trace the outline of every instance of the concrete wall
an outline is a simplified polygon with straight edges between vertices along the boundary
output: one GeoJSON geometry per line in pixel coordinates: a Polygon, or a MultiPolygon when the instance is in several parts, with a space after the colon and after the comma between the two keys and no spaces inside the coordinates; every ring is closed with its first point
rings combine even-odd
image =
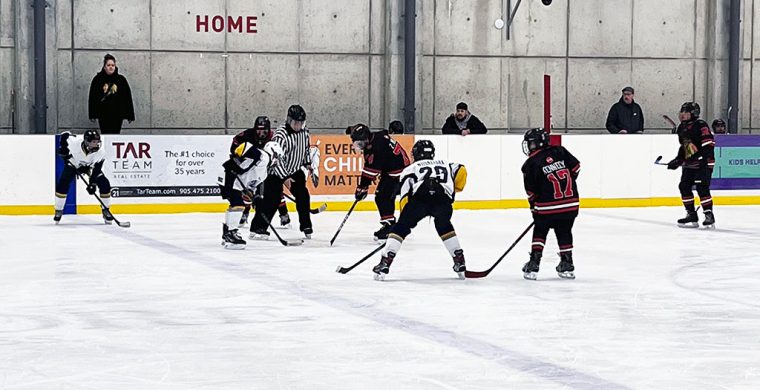
{"type": "MultiPolygon", "coordinates": [[[[129,80],[135,99],[136,121],[125,126],[124,133],[230,133],[251,125],[256,115],[269,115],[274,122],[282,122],[288,104],[301,103],[307,111],[309,126],[316,131],[335,131],[357,121],[384,128],[390,120],[403,118],[403,0],[135,0],[115,3],[92,0],[47,1],[48,131],[94,127],[87,117],[86,99],[90,80],[100,70],[103,53],[114,53],[121,73],[129,80]],[[213,16],[257,16],[256,34],[213,31],[213,16]],[[208,17],[208,31],[197,32],[197,16],[208,17]]],[[[422,133],[436,133],[457,102],[465,100],[492,131],[517,131],[542,124],[543,73],[552,75],[552,111],[555,128],[572,132],[601,131],[609,106],[619,98],[622,86],[633,84],[649,130],[666,129],[661,114],[674,115],[684,100],[696,100],[702,105],[705,118],[726,117],[728,35],[726,25],[729,0],[606,0],[556,1],[548,8],[536,0],[525,0],[517,12],[511,30],[494,28],[495,19],[507,19],[509,0],[417,0],[417,128],[422,133]]],[[[33,61],[32,0],[0,0],[0,133],[28,133],[33,125],[33,61]]],[[[760,49],[760,0],[744,0],[742,31],[744,35],[740,119],[745,132],[760,132],[760,69],[756,57],[760,49]]]]}

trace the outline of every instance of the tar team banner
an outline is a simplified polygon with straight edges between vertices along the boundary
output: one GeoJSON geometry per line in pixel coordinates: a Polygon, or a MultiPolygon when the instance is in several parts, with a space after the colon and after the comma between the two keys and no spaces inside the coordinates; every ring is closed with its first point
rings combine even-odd
{"type": "Polygon", "coordinates": [[[222,170],[221,165],[228,157],[231,136],[200,135],[194,136],[154,136],[104,135],[104,143],[107,157],[103,168],[113,186],[112,197],[170,197],[219,196],[219,188],[216,184],[217,178],[222,170]]]}

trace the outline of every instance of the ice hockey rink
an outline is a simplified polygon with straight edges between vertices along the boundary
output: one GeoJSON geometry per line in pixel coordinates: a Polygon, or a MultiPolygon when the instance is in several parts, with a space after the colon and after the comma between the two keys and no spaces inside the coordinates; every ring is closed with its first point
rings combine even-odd
{"type": "MultiPolygon", "coordinates": [[[[376,212],[355,212],[332,248],[328,243],[345,212],[327,212],[314,216],[315,237],[300,247],[282,247],[277,241],[251,242],[245,251],[224,250],[220,245],[222,214],[121,215],[133,224],[130,229],[103,225],[99,215],[66,215],[60,225],[53,225],[51,216],[0,217],[0,258],[0,388],[7,389],[678,389],[756,389],[760,387],[760,206],[716,206],[717,230],[678,229],[673,222],[685,213],[678,207],[602,209],[583,209],[575,225],[576,280],[560,280],[554,271],[558,258],[554,238],[549,239],[538,281],[525,281],[520,270],[530,246],[528,235],[487,278],[460,281],[451,269],[451,260],[427,219],[406,240],[385,282],[373,281],[371,270],[379,254],[344,276],[335,272],[337,265],[348,266],[376,247],[370,235],[378,226],[376,212]]],[[[465,251],[469,270],[487,269],[531,221],[527,210],[472,211],[456,210],[453,221],[465,251]]],[[[286,238],[299,236],[296,230],[279,230],[286,238]]]]}

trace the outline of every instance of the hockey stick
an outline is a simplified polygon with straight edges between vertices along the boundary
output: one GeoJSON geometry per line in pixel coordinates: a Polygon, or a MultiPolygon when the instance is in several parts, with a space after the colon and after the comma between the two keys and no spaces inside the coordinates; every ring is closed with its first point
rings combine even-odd
{"type": "Polygon", "coordinates": [[[532,222],[513,243],[490,268],[484,271],[465,271],[465,278],[482,278],[487,276],[505,257],[519,242],[531,229],[534,226],[535,222],[532,222]]]}
{"type": "MultiPolygon", "coordinates": [[[[112,217],[114,222],[120,227],[125,228],[129,228],[131,225],[131,223],[127,221],[123,222],[119,221],[113,214],[110,210],[110,208],[106,206],[99,196],[96,194],[92,194],[98,201],[103,209],[112,217]]],[[[66,164],[72,168],[75,169],[75,173],[79,179],[81,179],[88,187],[90,184],[82,174],[78,170],[74,165],[67,161],[66,164]]]]}
{"type": "Polygon", "coordinates": [[[330,245],[332,246],[337,237],[341,231],[347,220],[351,214],[355,207],[359,201],[358,199],[354,201],[354,202],[350,208],[332,239],[330,241],[330,245]]]}
{"type": "MultiPolygon", "coordinates": [[[[310,209],[309,212],[312,214],[317,214],[322,212],[326,210],[328,208],[327,207],[326,203],[321,204],[319,207],[314,209],[310,209]]],[[[283,196],[287,199],[295,203],[296,202],[295,198],[290,195],[283,193],[283,196]]]]}
{"type": "Polygon", "coordinates": [[[385,245],[383,244],[374,249],[368,254],[354,264],[349,267],[343,267],[339,266],[336,270],[336,272],[343,274],[347,273],[365,261],[371,257],[383,248],[384,248],[385,245]]]}
{"type": "Polygon", "coordinates": [[[663,156],[658,156],[654,162],[655,165],[660,165],[667,166],[668,164],[669,163],[665,163],[659,162],[662,160],[663,156]]]}
{"type": "MultiPolygon", "coordinates": [[[[303,240],[301,239],[291,240],[287,240],[283,239],[271,224],[271,220],[266,217],[263,213],[259,213],[261,218],[265,221],[280,243],[284,246],[299,246],[303,244],[303,240]]],[[[247,188],[237,174],[234,174],[235,178],[236,178],[243,189],[247,188]]],[[[256,208],[258,214],[259,209],[257,206],[256,208]]]]}
{"type": "Polygon", "coordinates": [[[662,117],[667,123],[671,125],[671,130],[673,134],[675,134],[677,129],[677,124],[667,115],[662,115],[662,117]]]}

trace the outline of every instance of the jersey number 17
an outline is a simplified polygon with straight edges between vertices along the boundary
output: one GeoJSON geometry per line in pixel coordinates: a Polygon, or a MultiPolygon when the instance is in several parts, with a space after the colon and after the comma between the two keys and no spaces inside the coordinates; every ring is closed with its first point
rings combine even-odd
{"type": "Polygon", "coordinates": [[[568,169],[560,169],[547,175],[547,179],[552,183],[554,191],[554,199],[560,199],[569,198],[574,196],[573,187],[573,180],[568,169]],[[561,182],[562,178],[566,180],[564,191],[562,191],[561,182]]]}

